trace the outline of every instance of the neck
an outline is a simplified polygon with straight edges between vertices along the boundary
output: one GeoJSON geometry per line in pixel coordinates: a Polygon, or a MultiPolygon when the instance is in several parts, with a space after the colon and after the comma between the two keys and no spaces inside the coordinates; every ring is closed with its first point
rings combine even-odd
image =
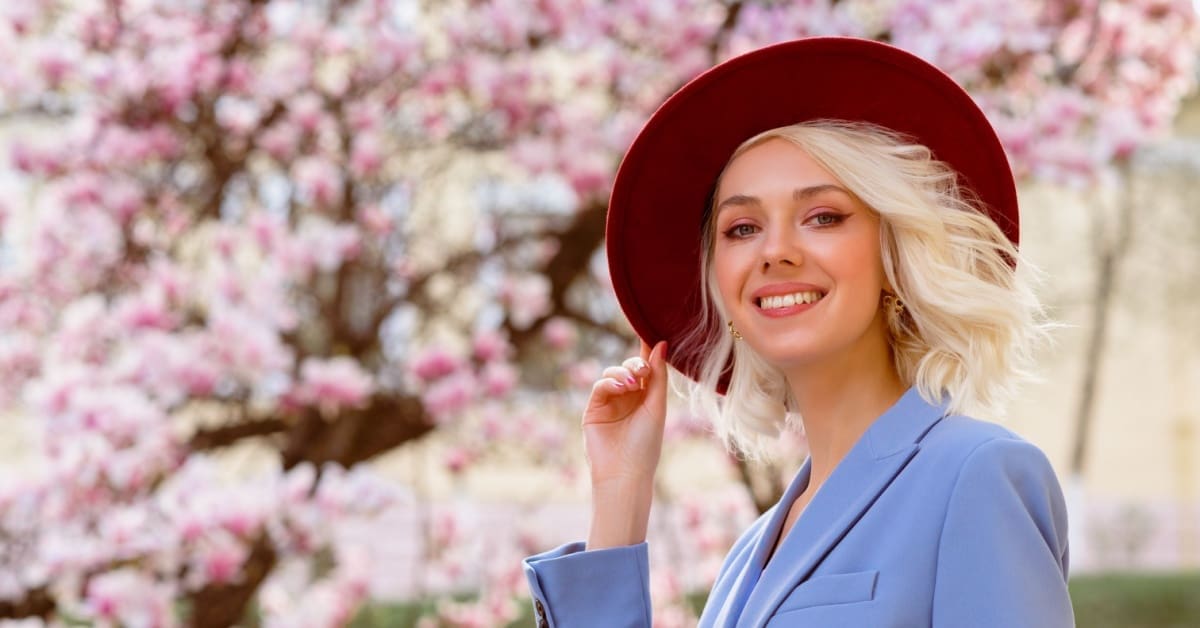
{"type": "Polygon", "coordinates": [[[900,378],[894,366],[887,341],[883,339],[882,344],[872,343],[872,349],[841,354],[833,359],[795,369],[787,374],[790,389],[798,406],[810,452],[811,462],[808,494],[820,487],[872,423],[898,400],[907,388],[900,378]]]}

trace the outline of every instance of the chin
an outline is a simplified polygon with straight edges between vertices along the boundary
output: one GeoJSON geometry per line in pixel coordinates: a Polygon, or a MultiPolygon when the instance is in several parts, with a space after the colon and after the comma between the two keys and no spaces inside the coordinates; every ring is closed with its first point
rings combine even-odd
{"type": "Polygon", "coordinates": [[[787,370],[816,365],[826,360],[837,352],[831,347],[781,347],[777,344],[772,346],[766,351],[756,350],[759,356],[770,365],[781,370],[787,370]]]}

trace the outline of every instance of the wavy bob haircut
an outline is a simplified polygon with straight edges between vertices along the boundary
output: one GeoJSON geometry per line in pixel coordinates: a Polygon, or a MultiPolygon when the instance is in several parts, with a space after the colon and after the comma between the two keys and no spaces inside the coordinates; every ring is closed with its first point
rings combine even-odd
{"type": "MultiPolygon", "coordinates": [[[[1051,329],[1031,284],[1038,275],[946,163],[934,159],[929,149],[894,131],[866,123],[824,119],[772,129],[748,139],[733,152],[730,162],[754,146],[775,138],[795,143],[879,216],[882,259],[886,278],[906,307],[901,313],[886,312],[892,357],[901,380],[932,403],[945,404],[951,413],[1000,417],[1021,380],[1031,379],[1033,354],[1051,329]]],[[[703,229],[701,275],[703,281],[701,322],[680,342],[679,350],[702,356],[698,382],[675,374],[673,387],[690,400],[692,411],[712,419],[717,435],[732,453],[751,459],[771,458],[772,445],[782,430],[801,417],[782,371],[768,363],[744,342],[734,342],[726,328],[728,317],[719,295],[713,268],[716,211],[710,206],[703,229]],[[715,392],[731,356],[735,361],[725,396],[715,392]]]]}

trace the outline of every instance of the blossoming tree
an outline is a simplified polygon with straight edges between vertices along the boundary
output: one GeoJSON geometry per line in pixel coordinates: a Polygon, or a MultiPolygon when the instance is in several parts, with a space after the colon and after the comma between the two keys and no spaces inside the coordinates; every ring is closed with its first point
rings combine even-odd
{"type": "MultiPolygon", "coordinates": [[[[140,626],[225,626],[240,620],[252,603],[270,625],[341,625],[366,597],[369,556],[346,548],[333,533],[341,520],[372,515],[393,503],[393,489],[360,464],[437,429],[462,436],[446,465],[461,470],[501,442],[515,442],[542,456],[571,433],[572,412],[538,412],[581,393],[600,364],[627,354],[633,339],[611,297],[599,256],[607,191],[621,154],[650,112],[671,90],[718,60],[763,44],[804,35],[845,34],[888,40],[930,59],[959,79],[991,114],[1020,176],[1088,182],[1165,128],[1194,77],[1195,16],[1186,0],[956,0],[803,0],[787,3],[728,0],[209,0],[34,0],[0,8],[0,99],[12,170],[0,208],[0,406],[30,418],[37,447],[20,471],[0,477],[0,617],[140,626]],[[250,439],[274,451],[272,468],[252,478],[226,479],[213,455],[250,439]],[[287,565],[302,565],[299,578],[275,578],[287,565]]],[[[498,570],[478,603],[444,606],[442,623],[491,626],[511,619],[524,587],[511,566],[498,570]]],[[[706,551],[719,557],[734,534],[708,521],[729,515],[692,507],[686,519],[706,551]]],[[[687,608],[677,604],[657,613],[661,623],[688,622],[687,608]]],[[[696,439],[703,428],[681,416],[672,434],[696,439]]],[[[452,547],[460,538],[448,521],[433,546],[452,547]]],[[[659,573],[655,584],[679,599],[678,583],[659,573]]],[[[580,462],[553,459],[568,472],[580,462]]]]}

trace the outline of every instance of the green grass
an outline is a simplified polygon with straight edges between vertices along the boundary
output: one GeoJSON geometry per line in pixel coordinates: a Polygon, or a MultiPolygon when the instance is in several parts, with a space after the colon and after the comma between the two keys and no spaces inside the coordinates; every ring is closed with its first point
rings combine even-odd
{"type": "MultiPolygon", "coordinates": [[[[1082,628],[1195,628],[1200,626],[1200,571],[1188,572],[1099,574],[1073,577],[1069,585],[1076,616],[1076,625],[1082,628]]],[[[422,603],[400,604],[373,604],[363,609],[351,624],[352,628],[402,628],[414,626],[420,615],[433,609],[435,603],[427,601],[422,603]]],[[[522,615],[507,628],[525,627],[533,625],[531,605],[522,606],[522,615]]],[[[698,612],[702,607],[706,596],[702,593],[688,597],[698,612]]]]}
{"type": "Polygon", "coordinates": [[[1146,573],[1117,573],[1074,577],[1069,584],[1076,615],[1076,624],[1081,627],[1114,628],[1195,628],[1200,625],[1200,571],[1188,572],[1146,573]]]}

